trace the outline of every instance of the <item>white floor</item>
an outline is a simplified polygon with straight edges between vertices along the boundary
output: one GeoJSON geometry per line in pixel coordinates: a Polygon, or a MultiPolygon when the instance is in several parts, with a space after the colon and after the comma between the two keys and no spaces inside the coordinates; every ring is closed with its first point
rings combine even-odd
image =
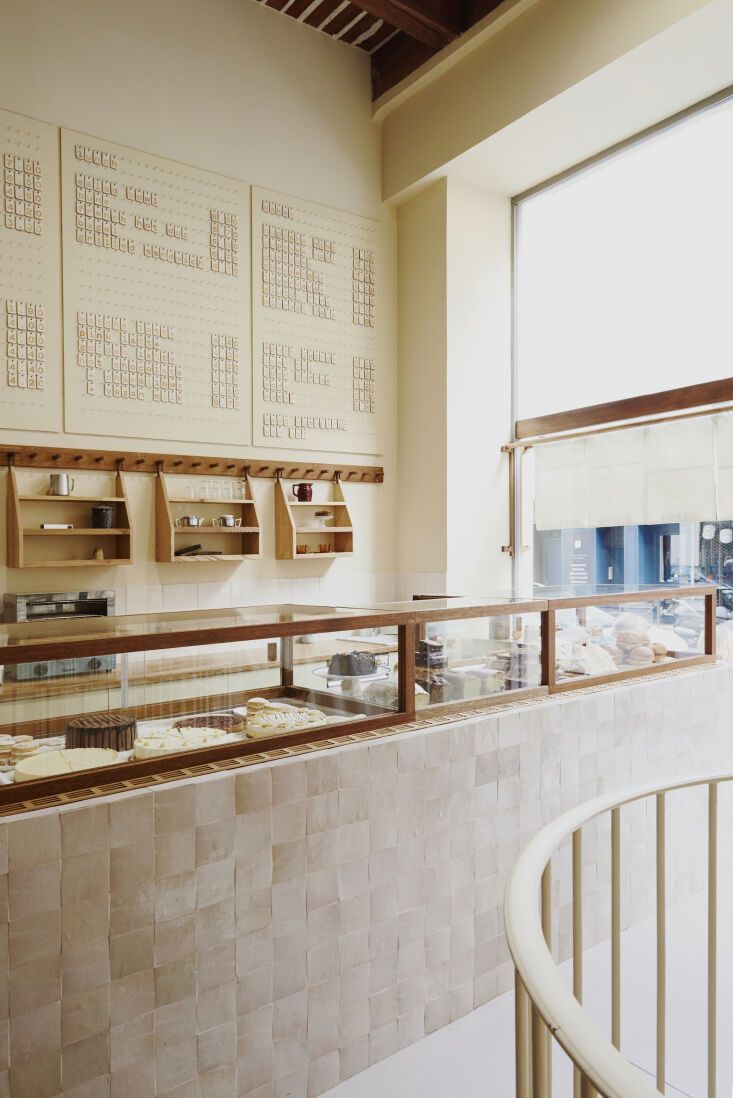
{"type": "MultiPolygon", "coordinates": [[[[329,1098],[497,1098],[511,1098],[514,1091],[513,1037],[513,995],[507,994],[329,1091],[329,1098]]],[[[671,1098],[706,1098],[706,895],[701,894],[667,911],[667,1095],[671,1098]]],[[[655,932],[653,919],[624,933],[622,949],[622,1052],[652,1077],[655,1073],[655,932]]],[[[730,1037],[733,1014],[733,937],[725,932],[733,923],[733,893],[721,898],[719,911],[718,1096],[731,1096],[733,1081],[733,1042],[730,1037]]],[[[585,953],[585,1003],[603,1032],[610,1033],[610,950],[606,944],[585,953]]],[[[568,1060],[559,1052],[554,1060],[554,1098],[573,1098],[568,1060]]],[[[562,967],[569,978],[569,966],[562,967]]]]}

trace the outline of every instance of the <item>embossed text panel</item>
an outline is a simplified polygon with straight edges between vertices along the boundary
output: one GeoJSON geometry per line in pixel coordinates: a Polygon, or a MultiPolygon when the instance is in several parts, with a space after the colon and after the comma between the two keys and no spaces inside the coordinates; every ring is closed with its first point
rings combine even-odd
{"type": "Polygon", "coordinates": [[[381,453],[378,362],[376,357],[377,291],[377,224],[373,221],[256,187],[252,191],[253,392],[253,441],[257,444],[327,452],[377,454],[381,453]]]}
{"type": "Polygon", "coordinates": [[[62,426],[61,391],[62,361],[58,128],[0,109],[0,170],[3,188],[0,203],[0,427],[58,432],[62,426]]]}
{"type": "Polygon", "coordinates": [[[61,129],[66,430],[81,433],[200,442],[246,444],[250,443],[249,326],[249,186],[244,183],[96,138],[61,129]]]}

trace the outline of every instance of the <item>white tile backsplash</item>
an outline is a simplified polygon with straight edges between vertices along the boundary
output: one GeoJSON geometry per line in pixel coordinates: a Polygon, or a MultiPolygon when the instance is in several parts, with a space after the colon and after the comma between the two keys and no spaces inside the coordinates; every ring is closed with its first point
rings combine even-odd
{"type": "Polygon", "coordinates": [[[363,574],[339,573],[335,568],[323,576],[245,578],[219,582],[131,585],[115,588],[115,608],[118,615],[152,612],[175,612],[245,606],[293,603],[304,605],[370,605],[375,602],[391,602],[398,599],[402,589],[417,592],[442,589],[442,584],[431,584],[421,575],[412,578],[407,586],[393,573],[363,574]]]}
{"type": "Polygon", "coordinates": [[[207,582],[197,584],[197,608],[202,610],[227,608],[232,605],[231,600],[231,588],[230,583],[207,582]]]}

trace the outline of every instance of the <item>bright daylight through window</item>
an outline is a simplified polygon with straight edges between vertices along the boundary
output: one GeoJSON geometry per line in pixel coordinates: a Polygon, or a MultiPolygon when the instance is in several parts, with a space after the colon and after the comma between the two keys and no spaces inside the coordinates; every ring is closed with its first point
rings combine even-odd
{"type": "MultiPolygon", "coordinates": [[[[727,100],[642,139],[558,183],[518,201],[516,208],[516,419],[525,419],[733,376],[733,312],[731,305],[733,234],[733,106],[727,100]]],[[[534,539],[525,565],[539,585],[676,583],[707,578],[721,584],[721,618],[733,611],[733,413],[706,416],[535,446],[525,463],[524,493],[534,500],[534,539]]]]}

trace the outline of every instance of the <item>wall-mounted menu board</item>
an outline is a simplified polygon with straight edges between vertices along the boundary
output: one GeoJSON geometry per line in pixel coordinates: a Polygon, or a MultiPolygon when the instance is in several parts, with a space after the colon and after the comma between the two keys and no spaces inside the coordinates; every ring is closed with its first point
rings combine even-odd
{"type": "Polygon", "coordinates": [[[244,444],[251,442],[249,378],[249,185],[83,134],[61,130],[64,305],[65,430],[98,435],[244,444]]]}
{"type": "Polygon", "coordinates": [[[0,169],[3,195],[0,199],[0,428],[22,427],[43,431],[61,430],[61,287],[58,128],[0,109],[0,169]]]}
{"type": "Polygon", "coordinates": [[[376,348],[376,327],[378,302],[376,222],[259,188],[252,189],[253,391],[253,440],[255,444],[321,451],[377,454],[381,451],[379,393],[376,348]]]}

